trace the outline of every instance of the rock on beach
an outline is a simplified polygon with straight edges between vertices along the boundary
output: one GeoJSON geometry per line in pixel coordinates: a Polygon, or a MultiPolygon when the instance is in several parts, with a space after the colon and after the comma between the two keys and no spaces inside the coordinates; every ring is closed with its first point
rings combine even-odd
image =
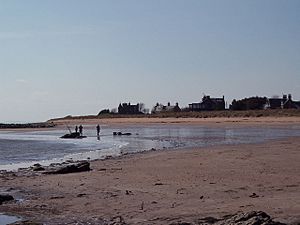
{"type": "Polygon", "coordinates": [[[63,174],[72,173],[81,172],[90,171],[90,163],[88,161],[84,161],[82,162],[75,163],[68,165],[64,165],[56,168],[56,166],[54,169],[50,169],[50,170],[43,173],[47,174],[63,174]]]}
{"type": "Polygon", "coordinates": [[[0,205],[5,202],[14,200],[13,196],[6,194],[2,195],[1,193],[0,195],[0,205]]]}

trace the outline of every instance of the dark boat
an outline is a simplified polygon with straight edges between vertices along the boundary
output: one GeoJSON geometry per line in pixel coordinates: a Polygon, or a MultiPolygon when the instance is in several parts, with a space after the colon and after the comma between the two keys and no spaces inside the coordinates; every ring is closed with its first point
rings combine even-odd
{"type": "Polygon", "coordinates": [[[86,136],[79,135],[81,134],[78,132],[72,132],[68,134],[66,134],[64,135],[59,138],[68,139],[82,139],[88,137],[86,136]]]}

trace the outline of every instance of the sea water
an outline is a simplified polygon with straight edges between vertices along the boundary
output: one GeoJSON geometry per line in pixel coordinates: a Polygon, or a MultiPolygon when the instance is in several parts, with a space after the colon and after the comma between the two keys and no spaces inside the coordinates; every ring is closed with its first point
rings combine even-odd
{"type": "Polygon", "coordinates": [[[58,129],[31,131],[0,131],[0,170],[12,170],[25,167],[29,167],[35,163],[39,163],[43,165],[70,160],[102,159],[108,156],[118,156],[125,153],[132,153],[154,149],[173,149],[195,147],[202,147],[216,145],[250,143],[257,143],[272,139],[296,136],[300,136],[300,126],[282,127],[254,127],[250,128],[236,127],[213,127],[197,126],[175,125],[151,125],[141,126],[125,126],[119,127],[101,126],[101,134],[99,139],[96,134],[96,130],[94,126],[84,126],[84,134],[88,137],[84,139],[63,139],[59,138],[66,133],[66,130],[58,129]],[[113,131],[128,132],[133,134],[129,136],[112,136],[113,131]]]}
{"type": "Polygon", "coordinates": [[[0,214],[0,225],[5,225],[9,224],[14,223],[20,220],[20,218],[14,216],[10,216],[2,214],[0,214]]]}

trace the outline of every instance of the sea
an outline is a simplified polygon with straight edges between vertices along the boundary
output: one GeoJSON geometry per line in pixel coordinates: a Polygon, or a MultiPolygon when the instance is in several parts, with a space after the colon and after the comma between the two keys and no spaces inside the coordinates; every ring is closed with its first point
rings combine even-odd
{"type": "Polygon", "coordinates": [[[182,125],[168,125],[164,124],[158,125],[144,125],[116,126],[102,125],[101,130],[100,137],[97,137],[95,126],[89,125],[84,125],[84,134],[88,137],[84,139],[61,139],[60,137],[69,131],[63,128],[29,131],[23,130],[17,131],[0,130],[0,170],[6,170],[10,171],[31,166],[36,163],[47,166],[53,163],[59,163],[70,160],[88,160],[103,159],[107,157],[114,157],[129,153],[134,153],[151,150],[176,149],[211,146],[214,145],[230,145],[248,143],[258,143],[274,139],[300,136],[300,125],[285,127],[247,127],[233,126],[202,126],[194,125],[190,126],[182,125]],[[127,136],[114,136],[113,132],[131,133],[133,135],[127,136]]]}

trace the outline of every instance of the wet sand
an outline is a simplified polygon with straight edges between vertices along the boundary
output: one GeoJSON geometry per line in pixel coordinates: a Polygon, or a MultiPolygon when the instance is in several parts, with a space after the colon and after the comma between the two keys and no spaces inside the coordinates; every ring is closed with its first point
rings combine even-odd
{"type": "Polygon", "coordinates": [[[124,156],[120,158],[95,161],[91,163],[92,171],[73,174],[59,175],[24,176],[18,177],[5,175],[0,177],[1,189],[20,190],[13,195],[26,199],[19,203],[10,203],[0,206],[0,210],[50,224],[72,224],[76,222],[99,224],[102,219],[110,220],[117,216],[121,216],[128,224],[169,224],[180,221],[193,222],[200,218],[209,216],[218,217],[242,211],[261,210],[266,212],[276,220],[282,222],[291,223],[300,222],[300,138],[290,138],[259,144],[209,147],[203,148],[157,151],[124,156]]]}

